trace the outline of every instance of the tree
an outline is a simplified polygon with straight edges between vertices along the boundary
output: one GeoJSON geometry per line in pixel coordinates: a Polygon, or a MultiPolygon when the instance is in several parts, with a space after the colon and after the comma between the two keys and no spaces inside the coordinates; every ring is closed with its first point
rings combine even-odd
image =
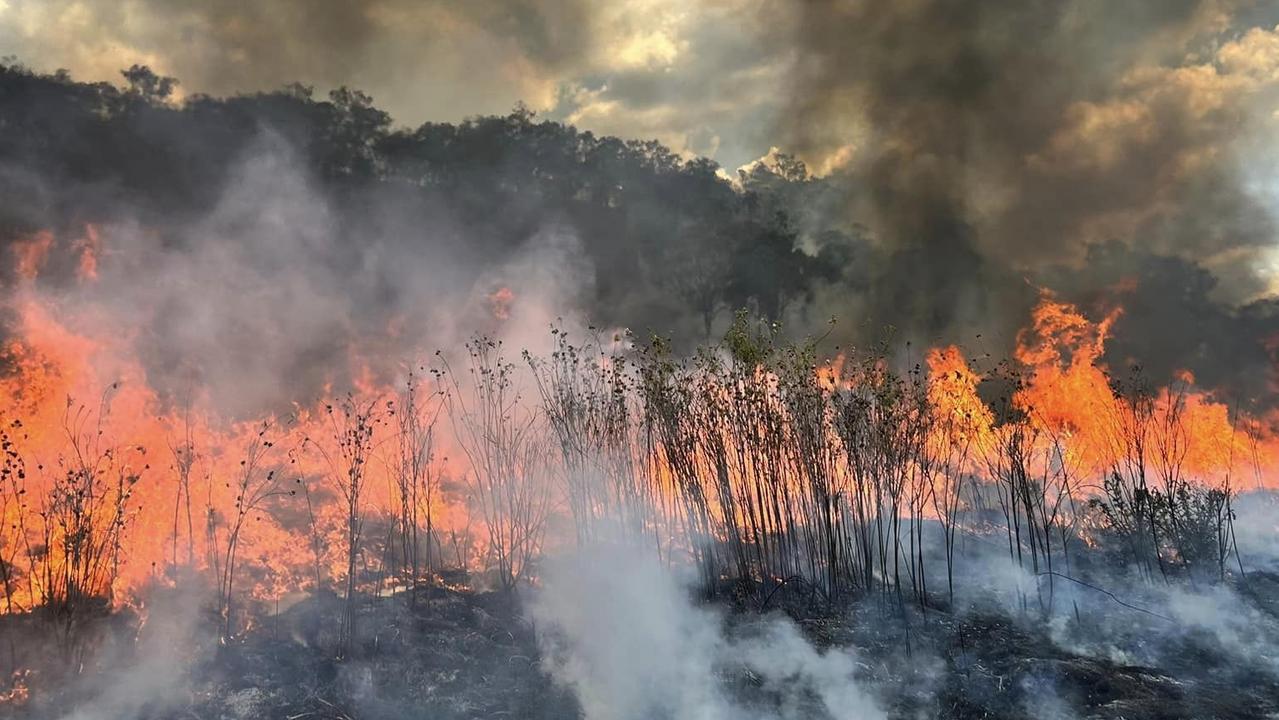
{"type": "Polygon", "coordinates": [[[144,65],[135,64],[126,70],[122,70],[121,74],[127,82],[129,93],[137,96],[149,103],[161,103],[169,98],[179,83],[175,78],[157,75],[152,69],[144,65]]]}
{"type": "Polygon", "coordinates": [[[329,99],[334,111],[332,124],[329,129],[325,145],[328,155],[327,170],[330,174],[368,178],[375,177],[380,170],[381,164],[377,146],[385,137],[390,124],[389,114],[373,106],[371,97],[363,92],[343,86],[330,92],[329,99]]]}

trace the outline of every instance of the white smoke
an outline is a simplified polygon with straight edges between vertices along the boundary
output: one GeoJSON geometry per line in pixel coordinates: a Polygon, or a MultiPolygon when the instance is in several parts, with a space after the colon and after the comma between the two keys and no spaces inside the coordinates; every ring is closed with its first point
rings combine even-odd
{"type": "Polygon", "coordinates": [[[536,624],[546,668],[555,681],[575,692],[587,720],[635,720],[657,718],[676,720],[776,720],[822,716],[852,720],[870,720],[886,716],[855,678],[856,657],[846,649],[820,650],[807,641],[789,620],[770,616],[749,632],[727,633],[722,614],[691,601],[689,580],[639,549],[614,547],[590,549],[548,564],[544,585],[531,603],[531,616],[536,624]],[[726,689],[726,682],[735,677],[745,678],[771,700],[750,705],[726,689]]]}
{"type": "Polygon", "coordinates": [[[201,609],[203,585],[190,582],[186,587],[156,591],[140,609],[146,616],[136,630],[124,624],[105,628],[104,645],[91,660],[94,672],[84,673],[76,679],[73,694],[81,698],[74,707],[60,716],[64,720],[126,720],[167,715],[190,702],[192,695],[191,671],[198,658],[212,653],[215,636],[204,622],[201,609]]]}

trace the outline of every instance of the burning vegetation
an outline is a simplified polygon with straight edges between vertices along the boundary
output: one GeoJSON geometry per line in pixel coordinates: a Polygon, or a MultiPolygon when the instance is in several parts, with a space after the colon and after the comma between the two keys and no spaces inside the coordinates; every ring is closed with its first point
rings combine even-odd
{"type": "MultiPolygon", "coordinates": [[[[1137,279],[1079,290],[1080,269],[1061,293],[1037,282],[1011,341],[918,341],[937,317],[927,308],[898,334],[833,326],[805,336],[821,298],[871,282],[844,264],[876,248],[834,228],[806,247],[778,192],[821,193],[804,169],[757,169],[737,187],[659,147],[585,135],[527,113],[396,132],[365,96],[345,89],[318,103],[305,90],[169,106],[153,76],[134,68],[126,91],[0,67],[14,92],[39,95],[82,125],[27,133],[107,133],[154,123],[215,127],[208,117],[281,120],[235,166],[209,159],[188,172],[226,173],[215,201],[173,186],[174,199],[129,167],[116,187],[187,207],[176,220],[144,206],[134,216],[67,195],[62,225],[37,228],[28,209],[6,206],[4,332],[0,339],[0,629],[0,714],[22,717],[393,717],[409,703],[449,716],[608,717],[1151,716],[1253,716],[1277,710],[1276,509],[1279,421],[1270,376],[1201,384],[1194,364],[1153,372],[1127,351],[1116,357],[1130,301],[1146,314],[1143,279],[1195,270],[1173,258],[1140,258],[1137,279]],[[403,197],[459,213],[436,246],[386,241],[426,212],[403,197]],[[506,194],[516,220],[489,218],[472,202],[482,188],[506,194]],[[449,239],[470,225],[502,262],[477,261],[449,239]],[[617,222],[634,246],[583,245],[578,235],[617,222]],[[509,142],[501,174],[483,157],[441,156],[509,142]],[[524,206],[534,197],[562,207],[563,217],[534,223],[524,206]],[[669,313],[674,336],[625,330],[669,313]],[[1239,674],[1173,660],[1179,652],[1202,653],[1239,674]],[[298,160],[297,137],[317,139],[323,157],[298,160]],[[379,237],[351,246],[332,226],[379,237]],[[577,277],[583,252],[594,260],[592,278],[577,277]],[[597,307],[610,328],[584,322],[597,307]],[[511,233],[535,239],[505,248],[511,233]]],[[[1216,378],[1273,356],[1268,303],[1233,311],[1205,298],[1203,313],[1253,334],[1239,358],[1187,352],[1216,378]]],[[[74,189],[92,184],[65,149],[58,170],[74,189]]],[[[32,123],[44,111],[34,102],[4,111],[32,123]]]]}
{"type": "MultiPolygon", "coordinates": [[[[875,596],[897,618],[955,607],[956,598],[998,582],[964,571],[972,541],[1004,545],[1014,594],[1027,617],[1053,618],[1085,588],[1126,567],[1146,584],[1232,585],[1247,576],[1235,526],[1240,493],[1266,493],[1279,456],[1270,418],[1244,415],[1195,386],[1188,373],[1161,387],[1139,373],[1113,379],[1099,362],[1118,308],[1096,322],[1045,292],[1010,360],[982,367],[954,345],[927,349],[917,362],[854,349],[822,360],[818,342],[783,343],[775,326],[740,314],[722,341],[686,358],[665,340],[551,329],[549,351],[512,357],[502,341],[476,336],[454,369],[444,351],[387,386],[356,377],[349,393],[279,415],[227,422],[205,406],[196,388],[181,407],[163,402],[117,335],[90,337],[69,329],[31,286],[14,293],[17,332],[4,345],[12,370],[4,380],[2,585],[5,615],[47,630],[54,646],[25,646],[11,633],[6,705],[25,706],[31,687],[93,670],[109,617],[126,611],[144,622],[155,594],[181,591],[212,613],[222,645],[237,645],[278,620],[280,606],[333,594],[332,635],[318,649],[341,660],[376,653],[377,634],[361,632],[361,605],[400,596],[412,607],[436,593],[486,585],[507,594],[539,583],[539,559],[554,548],[642,547],[663,563],[696,568],[697,593],[761,611],[782,606],[829,613],[875,596]],[[118,379],[108,381],[99,370],[109,356],[118,379]]],[[[19,245],[15,261],[30,271],[29,245],[19,245]]]]}

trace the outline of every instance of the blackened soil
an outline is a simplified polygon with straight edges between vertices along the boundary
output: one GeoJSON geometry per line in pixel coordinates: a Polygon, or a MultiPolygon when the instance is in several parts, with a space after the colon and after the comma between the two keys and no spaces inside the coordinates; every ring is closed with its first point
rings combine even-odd
{"type": "MultiPolygon", "coordinates": [[[[514,596],[437,588],[364,599],[356,622],[360,643],[343,658],[336,657],[339,600],[331,595],[311,598],[263,619],[240,639],[223,645],[210,635],[188,650],[189,665],[171,686],[146,688],[152,695],[123,710],[102,703],[114,684],[137,681],[137,672],[102,666],[59,675],[47,668],[25,673],[20,679],[31,687],[28,701],[0,701],[0,718],[172,718],[234,720],[277,718],[289,720],[437,718],[570,719],[580,715],[575,698],[541,671],[535,634],[514,596]]],[[[752,625],[782,619],[781,607],[817,647],[856,647],[859,678],[894,718],[1000,719],[1041,718],[1156,720],[1179,718],[1279,718],[1279,687],[1273,667],[1239,666],[1212,643],[1190,636],[1171,646],[1169,659],[1155,668],[1126,664],[1092,653],[1064,649],[1039,622],[994,611],[958,613],[904,608],[882,599],[865,599],[837,612],[815,607],[807,596],[802,602],[774,602],[771,614],[761,615],[739,604],[725,613],[726,632],[749,632],[752,625]]],[[[0,616],[0,632],[12,639],[18,657],[34,658],[47,646],[50,667],[55,667],[54,648],[37,618],[0,616]]],[[[99,643],[112,645],[116,666],[140,661],[121,652],[138,634],[127,615],[104,618],[99,643]]],[[[1274,613],[1279,591],[1279,576],[1262,575],[1240,593],[1261,612],[1274,613]]],[[[725,689],[749,697],[749,705],[768,706],[747,667],[724,674],[725,689]]],[[[11,689],[0,680],[0,695],[11,689]]]]}

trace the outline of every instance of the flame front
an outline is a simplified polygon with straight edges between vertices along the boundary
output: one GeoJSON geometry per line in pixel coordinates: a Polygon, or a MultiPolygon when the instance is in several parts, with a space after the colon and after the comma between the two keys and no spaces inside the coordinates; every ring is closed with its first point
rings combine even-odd
{"type": "MultiPolygon", "coordinates": [[[[6,371],[0,383],[0,412],[6,431],[2,545],[6,612],[26,611],[67,592],[102,594],[115,603],[136,602],[150,583],[176,583],[197,574],[262,601],[348,579],[353,561],[342,553],[351,510],[339,492],[352,412],[370,428],[361,513],[383,534],[364,532],[360,583],[394,584],[389,539],[407,498],[395,479],[406,461],[399,438],[406,412],[436,419],[443,411],[438,374],[417,378],[420,404],[405,404],[403,385],[382,384],[359,362],[351,396],[296,405],[291,413],[227,421],[197,386],[178,404],[151,388],[128,334],[77,303],[64,308],[35,289],[55,236],[41,232],[14,246],[14,270],[21,283],[9,300],[15,331],[0,351],[6,371]]],[[[805,366],[810,386],[758,367],[729,381],[710,365],[687,373],[710,412],[669,430],[696,436],[685,456],[659,431],[612,446],[605,474],[647,474],[657,492],[651,503],[666,514],[682,516],[658,531],[672,537],[678,525],[728,543],[763,545],[787,523],[835,522],[832,508],[882,502],[859,489],[858,473],[876,471],[837,459],[854,444],[883,442],[882,438],[841,435],[835,428],[835,412],[884,412],[916,383],[925,416],[903,416],[896,440],[926,449],[885,490],[914,519],[952,513],[936,499],[963,477],[998,486],[1007,448],[1017,443],[1024,471],[1082,500],[1106,477],[1140,465],[1165,486],[1189,480],[1210,485],[1237,483],[1242,476],[1271,487],[1277,448],[1266,418],[1245,418],[1194,385],[1188,373],[1157,389],[1119,381],[1101,359],[1119,308],[1092,322],[1073,306],[1045,293],[1021,334],[1011,363],[979,371],[953,346],[929,350],[925,375],[893,386],[883,359],[861,364],[845,358],[805,366]],[[788,462],[745,461],[753,449],[782,439],[794,447],[773,456],[788,462]],[[982,383],[1001,379],[1009,390],[999,402],[981,398],[982,383]],[[773,506],[788,493],[817,503],[807,511],[773,506]],[[745,490],[774,487],[775,497],[745,490]]],[[[473,469],[454,436],[442,430],[425,459],[439,492],[428,507],[414,508],[430,530],[427,552],[455,564],[484,566],[493,552],[464,479],[473,469]]],[[[73,245],[80,284],[98,277],[103,238],[90,227],[73,245]]],[[[513,296],[505,287],[487,298],[492,315],[504,318],[513,296]]],[[[571,512],[591,513],[625,493],[591,497],[571,512]]],[[[601,357],[602,374],[628,373],[621,361],[601,357]]],[[[633,385],[618,384],[621,406],[636,402],[633,385]]],[[[675,376],[655,374],[642,382],[668,382],[675,376]]]]}

